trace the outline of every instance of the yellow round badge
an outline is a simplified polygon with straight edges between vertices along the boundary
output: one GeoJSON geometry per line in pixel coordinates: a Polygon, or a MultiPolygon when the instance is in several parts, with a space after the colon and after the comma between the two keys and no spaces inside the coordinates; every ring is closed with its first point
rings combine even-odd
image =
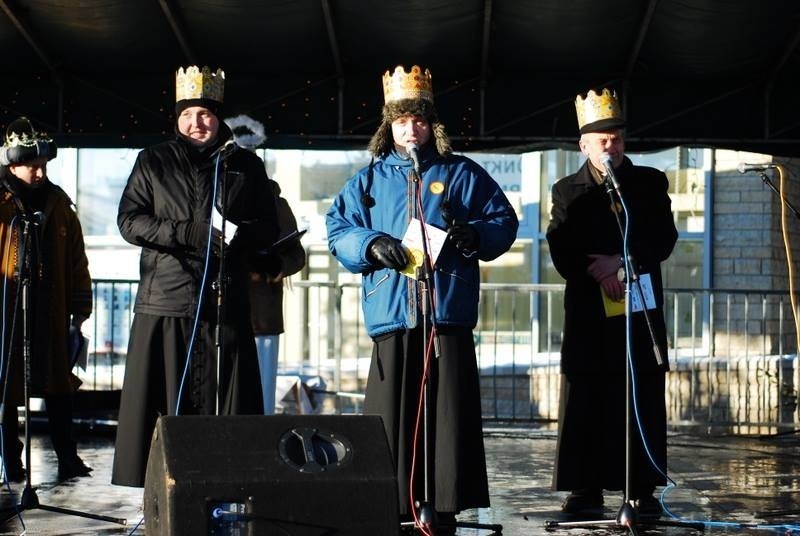
{"type": "Polygon", "coordinates": [[[444,190],[444,184],[441,182],[437,181],[430,183],[429,189],[431,193],[436,194],[441,194],[444,190]]]}

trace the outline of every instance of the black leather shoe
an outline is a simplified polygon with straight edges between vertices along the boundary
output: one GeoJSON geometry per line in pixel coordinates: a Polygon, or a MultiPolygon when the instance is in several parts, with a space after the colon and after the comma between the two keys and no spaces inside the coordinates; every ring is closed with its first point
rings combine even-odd
{"type": "Polygon", "coordinates": [[[588,511],[596,511],[603,508],[604,502],[602,490],[577,490],[570,493],[563,503],[561,508],[563,513],[572,514],[576,514],[588,511]]]}
{"type": "Polygon", "coordinates": [[[83,461],[76,455],[75,457],[65,461],[59,461],[58,466],[58,481],[64,481],[76,477],[80,477],[89,476],[92,470],[92,468],[85,465],[83,461]]]}

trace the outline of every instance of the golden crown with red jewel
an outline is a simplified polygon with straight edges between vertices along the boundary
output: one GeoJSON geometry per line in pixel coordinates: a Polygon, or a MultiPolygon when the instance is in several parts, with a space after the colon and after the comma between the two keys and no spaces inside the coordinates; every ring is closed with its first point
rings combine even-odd
{"type": "Polygon", "coordinates": [[[580,94],[576,97],[575,104],[580,133],[594,132],[624,127],[625,123],[617,97],[616,92],[606,88],[598,93],[594,90],[589,90],[585,98],[580,94]]]}
{"type": "Polygon", "coordinates": [[[217,102],[222,103],[224,98],[224,84],[225,78],[224,71],[218,68],[214,73],[208,66],[199,67],[195,66],[190,66],[185,69],[181,67],[176,73],[176,102],[183,100],[196,99],[209,99],[217,102]]]}
{"type": "Polygon", "coordinates": [[[397,66],[392,74],[387,70],[383,76],[383,87],[385,103],[406,99],[421,99],[433,103],[432,77],[429,69],[422,70],[420,66],[415,65],[411,67],[410,72],[406,72],[404,66],[397,66]]]}

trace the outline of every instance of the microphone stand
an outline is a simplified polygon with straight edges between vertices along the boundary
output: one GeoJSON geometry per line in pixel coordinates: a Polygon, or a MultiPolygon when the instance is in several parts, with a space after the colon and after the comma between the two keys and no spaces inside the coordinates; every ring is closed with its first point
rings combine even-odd
{"type": "Polygon", "coordinates": [[[765,171],[760,171],[759,174],[763,183],[770,188],[787,207],[792,211],[796,218],[800,219],[800,212],[793,206],[789,200],[785,198],[775,186],[765,171]]]}
{"type": "MultiPolygon", "coordinates": [[[[23,511],[37,509],[58,513],[126,525],[128,520],[121,518],[117,518],[53,506],[40,503],[35,489],[31,485],[31,445],[30,422],[31,373],[30,299],[31,270],[30,261],[31,235],[30,226],[36,226],[24,212],[20,217],[22,221],[22,233],[19,245],[19,257],[18,264],[21,295],[22,323],[23,327],[22,336],[24,413],[25,482],[18,505],[0,510],[0,527],[13,517],[20,517],[23,511]]],[[[10,382],[10,375],[11,367],[8,366],[5,381],[10,382]]],[[[15,334],[11,333],[10,340],[14,339],[15,334]]],[[[10,350],[7,359],[12,359],[10,350]]]]}
{"type": "MultiPolygon", "coordinates": [[[[423,526],[434,528],[434,536],[436,527],[462,527],[492,530],[494,534],[502,534],[502,525],[461,522],[439,522],[431,502],[431,470],[430,463],[431,413],[430,402],[433,394],[430,379],[427,355],[429,328],[433,338],[434,357],[437,362],[441,355],[441,350],[436,327],[435,311],[433,267],[430,263],[430,256],[428,248],[424,217],[417,215],[420,226],[422,249],[422,264],[417,270],[417,278],[419,287],[420,305],[422,320],[422,351],[424,384],[422,393],[423,399],[423,502],[416,501],[414,505],[420,514],[416,517],[423,526]]],[[[420,193],[421,181],[420,168],[415,146],[409,148],[414,166],[409,174],[414,192],[412,213],[416,215],[417,207],[423,206],[420,193]]],[[[401,526],[414,526],[415,522],[401,523],[401,526]]],[[[413,488],[409,487],[410,493],[413,493],[413,488]]]]}
{"type": "MultiPolygon", "coordinates": [[[[632,365],[629,356],[631,351],[629,338],[626,336],[625,381],[626,398],[625,411],[625,482],[623,502],[615,518],[609,519],[570,521],[545,521],[545,529],[591,527],[604,526],[621,527],[628,530],[630,534],[636,536],[640,533],[637,528],[639,521],[634,499],[630,498],[633,485],[632,456],[633,414],[633,396],[632,365]]],[[[660,351],[636,270],[636,264],[629,251],[622,251],[629,283],[636,293],[640,302],[656,359],[659,365],[664,365],[664,359],[660,351]]],[[[613,207],[624,201],[610,162],[606,160],[606,178],[604,185],[613,207]]],[[[661,526],[678,526],[704,531],[704,523],[653,519],[647,519],[646,524],[661,526]]],[[[629,295],[625,297],[626,305],[625,310],[626,322],[630,324],[632,312],[629,295]]],[[[618,210],[613,210],[624,245],[624,228],[618,210]]]]}
{"type": "MultiPolygon", "coordinates": [[[[433,300],[434,284],[433,277],[429,265],[429,255],[424,219],[419,217],[422,248],[422,264],[417,270],[417,277],[419,293],[419,301],[421,310],[423,375],[425,379],[422,392],[423,400],[422,408],[423,418],[423,502],[417,501],[415,505],[419,512],[418,519],[423,526],[436,526],[436,515],[431,503],[430,446],[431,427],[430,416],[430,401],[432,394],[427,356],[428,341],[429,335],[433,336],[434,357],[437,361],[440,357],[440,347],[436,325],[434,304],[433,300]]],[[[417,159],[414,159],[413,170],[409,173],[414,193],[412,213],[416,213],[418,207],[421,203],[419,191],[421,181],[417,159]]]]}
{"type": "Polygon", "coordinates": [[[220,415],[222,407],[221,393],[222,365],[225,354],[225,335],[224,331],[226,319],[225,302],[227,287],[230,281],[226,273],[226,245],[225,240],[226,220],[225,216],[227,187],[227,160],[222,158],[222,179],[217,182],[219,202],[222,209],[222,218],[219,242],[219,264],[217,278],[211,286],[216,292],[216,319],[215,334],[216,360],[216,388],[215,415],[220,415]]]}
{"type": "MultiPolygon", "coordinates": [[[[629,251],[623,251],[622,257],[625,269],[626,276],[631,285],[642,308],[641,312],[643,313],[655,358],[659,366],[664,366],[665,362],[664,358],[658,345],[649,311],[646,306],[644,295],[642,290],[635,260],[629,251]]],[[[604,184],[607,193],[613,206],[617,207],[616,202],[622,203],[622,196],[619,185],[617,181],[610,163],[606,163],[607,175],[604,184]]],[[[615,219],[622,239],[624,240],[624,228],[618,211],[614,210],[615,219]]],[[[628,304],[629,300],[626,295],[626,316],[630,312],[628,304]]]]}
{"type": "MultiPolygon", "coordinates": [[[[784,197],[774,184],[766,173],[766,170],[760,170],[759,174],[763,183],[771,189],[781,202],[785,204],[787,208],[789,208],[797,219],[800,219],[800,213],[792,204],[789,200],[784,197]]],[[[768,435],[762,435],[758,437],[761,439],[790,435],[800,433],[800,429],[795,429],[768,435]]],[[[783,173],[783,169],[779,169],[779,173],[783,173]]],[[[800,510],[794,511],[794,513],[800,512],[800,510]]]]}

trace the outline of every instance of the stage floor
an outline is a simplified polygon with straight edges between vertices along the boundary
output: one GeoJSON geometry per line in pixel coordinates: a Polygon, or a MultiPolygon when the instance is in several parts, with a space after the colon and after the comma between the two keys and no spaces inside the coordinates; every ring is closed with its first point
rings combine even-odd
{"type": "MultiPolygon", "coordinates": [[[[800,533],[800,433],[758,437],[715,436],[672,433],[669,439],[669,473],[678,485],[664,495],[664,503],[676,518],[709,522],[705,534],[727,534],[800,533]]],[[[34,508],[5,518],[0,534],[57,535],[143,535],[147,533],[142,517],[142,490],[110,485],[110,471],[113,454],[113,441],[110,433],[82,435],[79,450],[84,459],[94,470],[91,477],[74,479],[59,485],[56,481],[56,463],[47,438],[34,436],[32,452],[32,479],[36,496],[41,504],[125,520],[127,524],[123,525],[34,508]]],[[[527,430],[487,427],[486,445],[492,508],[463,512],[460,521],[503,525],[503,535],[515,536],[547,534],[568,535],[619,533],[620,529],[568,528],[561,526],[546,530],[548,521],[567,521],[558,508],[565,494],[549,490],[555,444],[555,432],[544,430],[527,430]]],[[[678,535],[700,533],[684,526],[654,526],[643,521],[636,524],[641,534],[678,535]]],[[[0,504],[7,508],[20,504],[23,484],[13,484],[10,489],[6,486],[0,495],[0,504]]],[[[593,519],[615,519],[621,501],[621,494],[606,492],[606,510],[593,519]]],[[[456,533],[461,536],[489,535],[491,531],[461,527],[456,533]]],[[[370,505],[353,505],[353,508],[370,508],[370,505]]],[[[275,534],[292,534],[282,530],[275,534]]]]}

